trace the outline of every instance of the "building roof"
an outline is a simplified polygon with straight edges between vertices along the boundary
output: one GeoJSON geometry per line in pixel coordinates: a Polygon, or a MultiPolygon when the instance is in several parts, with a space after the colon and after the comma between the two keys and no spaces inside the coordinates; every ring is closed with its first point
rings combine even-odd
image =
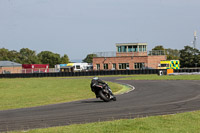
{"type": "Polygon", "coordinates": [[[23,64],[15,63],[17,62],[7,61],[0,61],[0,67],[21,67],[22,65],[23,64]]]}
{"type": "Polygon", "coordinates": [[[127,46],[140,45],[147,45],[147,43],[116,43],[116,46],[127,46]]]}

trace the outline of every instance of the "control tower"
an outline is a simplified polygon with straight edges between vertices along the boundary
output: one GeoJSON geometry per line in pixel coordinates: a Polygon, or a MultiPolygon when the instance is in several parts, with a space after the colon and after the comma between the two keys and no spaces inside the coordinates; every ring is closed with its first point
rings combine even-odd
{"type": "Polygon", "coordinates": [[[118,56],[147,56],[147,43],[117,43],[116,46],[117,49],[116,56],[120,57],[118,56]]]}

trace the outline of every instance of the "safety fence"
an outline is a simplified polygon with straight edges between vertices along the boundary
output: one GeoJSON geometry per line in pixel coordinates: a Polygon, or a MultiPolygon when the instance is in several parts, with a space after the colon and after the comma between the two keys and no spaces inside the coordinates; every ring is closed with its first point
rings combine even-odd
{"type": "MultiPolygon", "coordinates": [[[[56,72],[40,73],[23,73],[7,74],[0,74],[0,78],[22,78],[39,77],[57,77],[74,76],[90,76],[107,75],[126,75],[143,74],[157,74],[159,73],[159,69],[147,69],[145,70],[109,70],[93,71],[76,72],[56,72]]],[[[167,70],[162,70],[165,71],[167,70]]]]}
{"type": "Polygon", "coordinates": [[[7,74],[20,73],[24,73],[22,74],[27,73],[42,73],[55,72],[59,72],[60,70],[56,68],[47,68],[49,69],[43,68],[39,68],[29,69],[25,69],[17,68],[17,69],[12,67],[10,68],[5,68],[7,69],[0,68],[0,74],[7,74]]]}
{"type": "Polygon", "coordinates": [[[189,73],[196,72],[200,72],[200,68],[194,68],[190,69],[189,68],[185,69],[176,69],[175,68],[174,73],[189,73]]]}
{"type": "MultiPolygon", "coordinates": [[[[91,76],[108,75],[128,75],[145,74],[157,74],[159,75],[162,70],[162,75],[166,75],[167,71],[166,69],[145,69],[143,70],[109,70],[93,71],[75,72],[57,72],[39,73],[24,73],[6,74],[0,74],[0,78],[23,78],[40,77],[57,77],[74,76],[91,76]]],[[[186,72],[187,73],[196,72],[200,72],[200,69],[177,69],[173,71],[175,72],[173,73],[182,73],[186,72]]]]}

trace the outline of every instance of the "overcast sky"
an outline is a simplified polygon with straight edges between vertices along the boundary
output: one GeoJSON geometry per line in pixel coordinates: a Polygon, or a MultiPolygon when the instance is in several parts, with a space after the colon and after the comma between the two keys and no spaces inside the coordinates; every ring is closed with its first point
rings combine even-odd
{"type": "MultiPolygon", "coordinates": [[[[183,49],[185,45],[192,45],[194,29],[197,31],[197,35],[199,38],[200,32],[200,0],[0,0],[0,48],[4,47],[10,50],[16,50],[18,51],[22,48],[27,48],[34,50],[38,53],[42,51],[50,51],[62,55],[67,54],[71,60],[85,58],[87,54],[95,52],[110,51],[116,51],[115,43],[123,43],[146,42],[148,43],[148,50],[150,50],[157,45],[162,45],[167,48],[183,49]]],[[[197,48],[200,48],[200,42],[197,37],[198,44],[197,48]]]]}

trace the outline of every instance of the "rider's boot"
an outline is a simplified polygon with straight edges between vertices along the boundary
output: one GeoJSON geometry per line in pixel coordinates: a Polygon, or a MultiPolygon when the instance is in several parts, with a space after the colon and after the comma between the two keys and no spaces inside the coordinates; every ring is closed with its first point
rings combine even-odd
{"type": "Polygon", "coordinates": [[[110,95],[110,99],[114,101],[116,101],[116,97],[114,95],[110,95]]]}

